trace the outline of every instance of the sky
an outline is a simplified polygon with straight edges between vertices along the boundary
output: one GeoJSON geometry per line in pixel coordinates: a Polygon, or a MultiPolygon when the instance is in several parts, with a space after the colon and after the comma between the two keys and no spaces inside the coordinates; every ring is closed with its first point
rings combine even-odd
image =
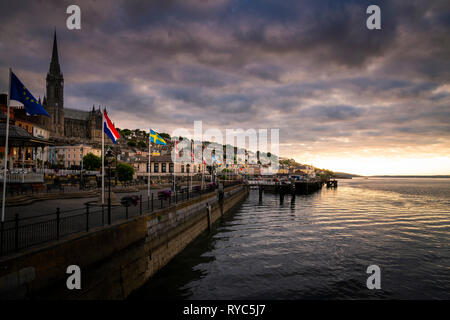
{"type": "Polygon", "coordinates": [[[193,130],[194,120],[203,120],[203,128],[236,129],[279,129],[279,155],[322,168],[365,175],[388,174],[450,174],[450,1],[296,0],[233,0],[75,1],[0,1],[0,12],[4,12],[0,26],[0,79],[0,92],[7,92],[8,68],[12,68],[34,95],[43,97],[52,48],[53,32],[56,27],[60,62],[65,81],[65,107],[86,110],[96,106],[107,106],[110,117],[119,128],[142,129],[154,128],[169,133],[178,128],[193,130]],[[68,30],[66,26],[66,7],[75,3],[81,8],[81,30],[68,30]],[[381,30],[366,29],[367,7],[373,3],[381,8],[381,30]]]}

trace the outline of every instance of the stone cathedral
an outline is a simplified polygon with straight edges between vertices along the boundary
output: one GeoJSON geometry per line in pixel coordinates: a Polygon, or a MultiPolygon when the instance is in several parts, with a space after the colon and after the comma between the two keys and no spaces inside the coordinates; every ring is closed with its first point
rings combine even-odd
{"type": "Polygon", "coordinates": [[[101,110],[94,107],[89,111],[85,111],[74,109],[64,108],[64,81],[59,62],[56,33],[55,30],[53,42],[53,48],[49,71],[46,78],[46,92],[42,104],[50,115],[50,118],[45,116],[38,116],[38,124],[50,132],[50,139],[64,143],[66,142],[77,143],[83,142],[90,143],[96,143],[101,142],[102,128],[102,117],[101,110]]]}

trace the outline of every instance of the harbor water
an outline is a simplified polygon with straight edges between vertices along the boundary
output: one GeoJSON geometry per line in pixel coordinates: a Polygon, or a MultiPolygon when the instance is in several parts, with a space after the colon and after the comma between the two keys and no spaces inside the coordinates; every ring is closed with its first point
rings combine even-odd
{"type": "Polygon", "coordinates": [[[131,295],[131,299],[450,299],[450,179],[412,178],[372,178],[364,179],[340,180],[338,189],[325,188],[313,194],[292,196],[288,194],[281,203],[278,195],[265,193],[260,203],[257,190],[252,190],[246,201],[231,214],[216,224],[211,233],[202,234],[145,285],[131,295]],[[381,271],[381,290],[368,290],[366,283],[369,276],[366,272],[369,265],[378,265],[381,271]]]}

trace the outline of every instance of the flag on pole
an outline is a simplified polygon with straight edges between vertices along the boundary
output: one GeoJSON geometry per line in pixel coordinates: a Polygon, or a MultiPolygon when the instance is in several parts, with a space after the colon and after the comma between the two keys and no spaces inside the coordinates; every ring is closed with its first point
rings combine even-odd
{"type": "Polygon", "coordinates": [[[27,113],[31,115],[37,115],[41,114],[50,117],[48,113],[38,101],[23,84],[12,71],[10,74],[10,100],[15,100],[21,102],[24,106],[27,113]]]}
{"type": "Polygon", "coordinates": [[[116,143],[117,139],[121,138],[120,137],[120,135],[107,115],[106,110],[106,108],[103,112],[104,124],[104,131],[107,136],[111,139],[114,144],[116,143]]]}
{"type": "Polygon", "coordinates": [[[150,132],[150,142],[152,142],[156,144],[162,145],[166,145],[166,144],[165,140],[161,137],[156,132],[151,129],[150,132]]]}
{"type": "Polygon", "coordinates": [[[212,156],[212,160],[213,164],[218,164],[216,165],[221,166],[221,164],[217,159],[214,153],[212,156]]]}

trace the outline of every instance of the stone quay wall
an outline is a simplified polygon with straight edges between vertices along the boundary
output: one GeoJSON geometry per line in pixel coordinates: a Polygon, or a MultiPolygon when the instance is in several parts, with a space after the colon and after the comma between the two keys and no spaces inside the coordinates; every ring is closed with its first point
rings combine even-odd
{"type": "Polygon", "coordinates": [[[223,215],[227,214],[247,197],[248,189],[244,184],[226,188],[223,204],[219,204],[218,195],[214,193],[207,194],[152,213],[148,213],[115,225],[97,228],[87,233],[73,235],[63,240],[27,250],[27,251],[0,259],[0,299],[124,299],[133,291],[140,287],[199,235],[210,228],[223,215]],[[71,274],[66,274],[67,268],[72,265],[79,266],[81,273],[81,289],[68,290],[67,281],[71,274]]]}

